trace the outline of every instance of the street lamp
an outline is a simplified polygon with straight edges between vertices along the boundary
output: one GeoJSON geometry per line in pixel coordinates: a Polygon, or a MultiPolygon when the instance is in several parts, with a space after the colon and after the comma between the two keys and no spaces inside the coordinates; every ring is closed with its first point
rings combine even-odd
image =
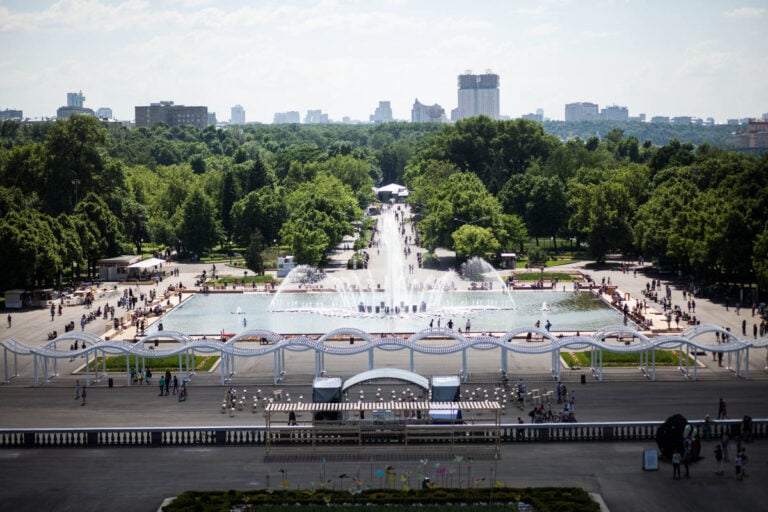
{"type": "Polygon", "coordinates": [[[487,219],[490,217],[486,216],[475,220],[471,221],[464,220],[454,216],[453,220],[457,222],[461,222],[463,224],[472,225],[487,219]]]}
{"type": "Polygon", "coordinates": [[[75,206],[78,202],[78,186],[81,182],[81,180],[79,179],[73,179],[71,182],[75,189],[75,206]]]}

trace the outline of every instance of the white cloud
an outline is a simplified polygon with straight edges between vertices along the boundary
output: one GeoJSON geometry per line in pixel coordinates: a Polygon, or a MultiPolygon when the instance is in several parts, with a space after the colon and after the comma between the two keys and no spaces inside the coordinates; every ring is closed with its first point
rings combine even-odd
{"type": "Polygon", "coordinates": [[[742,7],[725,12],[725,16],[729,18],[757,18],[762,17],[766,13],[767,9],[763,8],[747,7],[742,7]]]}
{"type": "Polygon", "coordinates": [[[720,44],[715,41],[706,41],[693,45],[685,50],[681,71],[681,75],[705,76],[718,74],[734,60],[735,54],[731,51],[727,51],[720,49],[720,44]]]}
{"type": "Polygon", "coordinates": [[[535,36],[549,36],[556,33],[561,29],[558,25],[551,23],[546,23],[538,25],[532,27],[528,30],[528,34],[535,36]]]}
{"type": "Polygon", "coordinates": [[[619,33],[615,31],[603,31],[585,30],[580,33],[584,38],[591,39],[598,39],[615,37],[619,35],[619,33]]]}

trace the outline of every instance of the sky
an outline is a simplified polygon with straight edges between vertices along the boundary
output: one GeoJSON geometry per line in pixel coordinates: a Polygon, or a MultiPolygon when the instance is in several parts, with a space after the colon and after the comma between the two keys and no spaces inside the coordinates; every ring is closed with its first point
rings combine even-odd
{"type": "Polygon", "coordinates": [[[281,1],[191,0],[0,0],[0,109],[20,109],[30,118],[54,116],[57,108],[66,104],[66,92],[84,92],[86,108],[110,107],[118,120],[134,120],[134,106],[169,100],[182,105],[205,105],[222,121],[229,121],[231,106],[243,105],[247,122],[272,122],[275,112],[321,109],[333,119],[367,120],[381,100],[390,101],[395,119],[409,120],[414,99],[426,104],[440,103],[448,116],[457,103],[457,76],[469,70],[478,74],[490,70],[500,76],[501,114],[513,118],[542,108],[547,119],[564,119],[564,104],[582,101],[628,107],[630,115],[713,117],[719,124],[729,118],[759,117],[768,110],[768,0],[289,0],[281,1]]]}

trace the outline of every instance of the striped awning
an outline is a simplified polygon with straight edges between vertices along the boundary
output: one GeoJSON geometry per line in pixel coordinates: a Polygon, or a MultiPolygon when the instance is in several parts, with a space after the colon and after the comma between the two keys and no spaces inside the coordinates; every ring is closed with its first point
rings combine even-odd
{"type": "Polygon", "coordinates": [[[266,405],[266,412],[316,412],[373,411],[381,410],[396,411],[437,410],[461,410],[465,411],[480,410],[500,410],[501,406],[498,401],[485,400],[481,401],[440,402],[420,401],[401,401],[364,402],[322,403],[275,402],[266,405]]]}

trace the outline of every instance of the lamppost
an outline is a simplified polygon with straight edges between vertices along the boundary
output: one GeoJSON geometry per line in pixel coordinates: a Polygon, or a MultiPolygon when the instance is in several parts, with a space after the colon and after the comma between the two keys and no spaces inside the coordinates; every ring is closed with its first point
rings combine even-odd
{"type": "Polygon", "coordinates": [[[490,217],[486,216],[478,219],[472,220],[474,221],[469,221],[456,217],[453,218],[454,221],[459,222],[463,224],[472,225],[477,223],[488,219],[490,217]]]}
{"type": "Polygon", "coordinates": [[[81,182],[81,180],[79,179],[73,179],[71,182],[75,189],[75,205],[77,205],[78,201],[78,187],[81,182]]]}

